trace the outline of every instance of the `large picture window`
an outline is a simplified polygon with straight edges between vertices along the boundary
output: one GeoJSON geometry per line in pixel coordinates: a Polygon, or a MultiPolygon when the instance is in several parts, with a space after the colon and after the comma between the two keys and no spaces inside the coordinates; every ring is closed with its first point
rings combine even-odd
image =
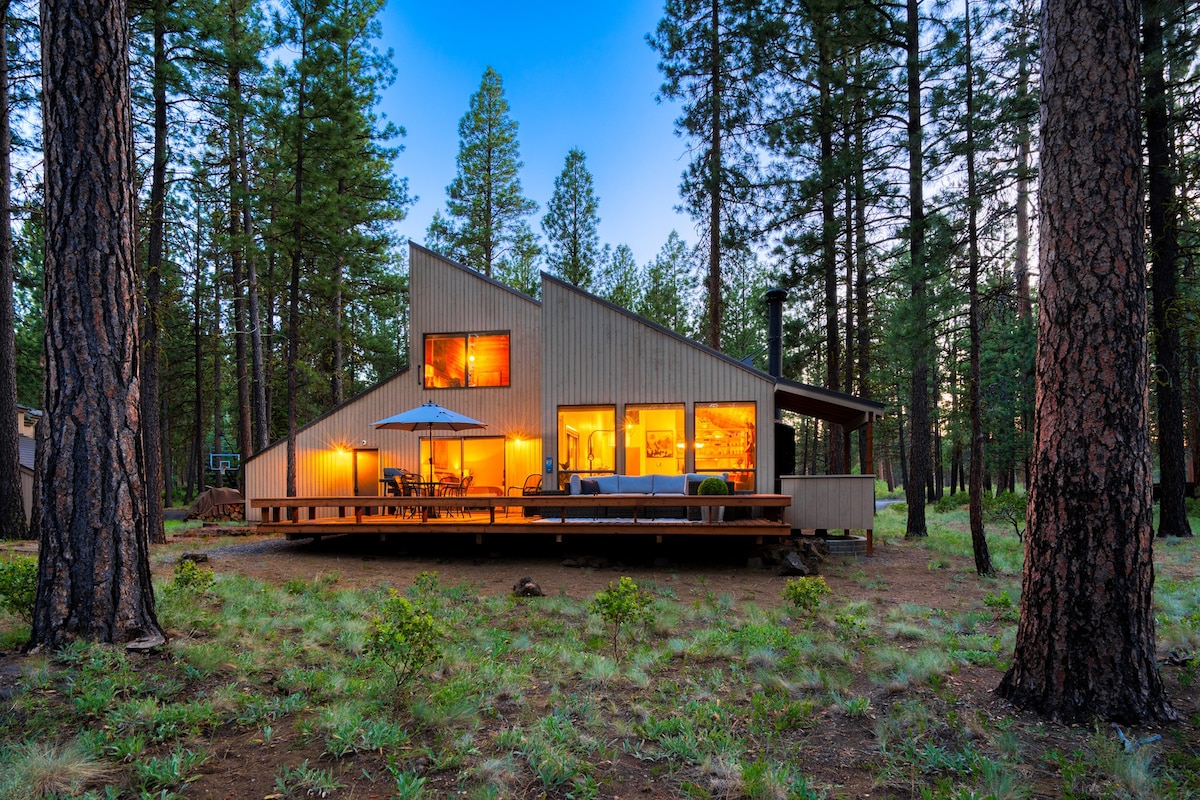
{"type": "Polygon", "coordinates": [[[632,475],[665,474],[682,474],[685,470],[686,443],[685,420],[685,406],[681,404],[631,405],[625,407],[625,426],[624,437],[626,473],[632,475]]]}
{"type": "Polygon", "coordinates": [[[565,407],[558,408],[558,461],[560,480],[569,481],[571,474],[579,474],[583,477],[614,473],[616,469],[617,443],[620,432],[616,423],[615,406],[565,407]]]}
{"type": "Polygon", "coordinates": [[[753,490],[755,486],[757,448],[756,443],[756,409],[754,403],[697,403],[694,408],[695,452],[695,467],[697,472],[728,473],[736,488],[753,490]]]}
{"type": "Polygon", "coordinates": [[[510,385],[510,335],[505,332],[488,332],[484,333],[463,333],[425,334],[423,384],[425,388],[453,388],[506,387],[510,385]]]}

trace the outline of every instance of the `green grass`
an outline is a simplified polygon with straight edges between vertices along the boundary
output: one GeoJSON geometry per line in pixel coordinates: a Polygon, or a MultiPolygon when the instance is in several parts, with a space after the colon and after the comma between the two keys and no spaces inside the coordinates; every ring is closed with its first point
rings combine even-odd
{"type": "MultiPolygon", "coordinates": [[[[629,792],[618,780],[631,771],[656,792],[683,797],[848,797],[822,759],[843,758],[841,746],[858,748],[851,762],[874,796],[1026,798],[1035,773],[1063,796],[1198,796],[1194,737],[1167,729],[1162,740],[1127,754],[1107,727],[1052,730],[994,707],[977,713],[958,694],[965,675],[994,686],[1012,650],[1019,593],[1019,549],[1010,533],[990,536],[1000,577],[975,577],[963,511],[929,514],[929,539],[908,543],[964,601],[962,611],[942,611],[935,596],[918,604],[889,603],[880,561],[833,565],[848,586],[803,611],[780,594],[742,599],[698,581],[677,590],[644,582],[647,599],[617,633],[592,597],[484,598],[475,586],[449,586],[430,571],[398,591],[436,619],[446,634],[437,653],[402,687],[369,645],[373,619],[387,606],[388,586],[354,588],[333,572],[275,587],[230,573],[158,595],[160,618],[173,634],[169,647],[151,659],[86,643],[19,661],[23,674],[0,719],[0,797],[171,797],[216,764],[222,747],[262,747],[280,755],[262,790],[287,796],[500,797],[524,793],[562,797],[591,797],[629,792]],[[834,751],[819,750],[824,737],[840,742],[834,751]],[[285,755],[301,745],[310,760],[285,755]]],[[[1199,543],[1170,542],[1155,546],[1159,560],[1174,570],[1157,581],[1155,602],[1163,648],[1195,652],[1200,636],[1199,543]]],[[[903,515],[882,512],[880,542],[902,538],[903,515]]],[[[28,635],[26,622],[0,616],[0,636],[28,635]]],[[[1193,666],[1163,666],[1187,689],[1197,677],[1193,666]]]]}

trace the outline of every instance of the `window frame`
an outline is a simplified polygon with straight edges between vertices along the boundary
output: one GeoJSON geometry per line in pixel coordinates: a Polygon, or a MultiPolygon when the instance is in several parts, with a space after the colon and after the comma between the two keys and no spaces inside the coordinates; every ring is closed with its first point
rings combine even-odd
{"type": "Polygon", "coordinates": [[[420,377],[422,387],[429,390],[510,388],[512,384],[512,337],[511,330],[489,330],[485,331],[475,331],[425,332],[422,338],[422,359],[420,377]],[[470,359],[471,339],[483,337],[504,337],[506,344],[506,355],[507,359],[501,374],[506,382],[480,385],[474,381],[476,372],[471,366],[470,359]],[[462,342],[463,359],[461,363],[462,385],[452,386],[444,386],[434,385],[430,379],[432,372],[430,353],[431,341],[451,341],[456,339],[462,342]]]}

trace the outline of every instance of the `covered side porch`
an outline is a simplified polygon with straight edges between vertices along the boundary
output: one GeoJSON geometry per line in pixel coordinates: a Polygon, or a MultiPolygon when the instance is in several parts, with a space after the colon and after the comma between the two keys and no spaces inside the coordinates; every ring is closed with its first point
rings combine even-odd
{"type": "Polygon", "coordinates": [[[840,529],[847,534],[861,530],[865,534],[867,555],[873,553],[874,501],[875,474],[867,468],[874,463],[873,422],[882,416],[884,408],[880,403],[777,378],[775,394],[776,408],[816,418],[840,427],[842,434],[843,464],[851,464],[850,434],[861,429],[865,442],[862,474],[803,475],[790,474],[782,463],[778,490],[791,499],[785,517],[792,533],[821,533],[840,529]]]}

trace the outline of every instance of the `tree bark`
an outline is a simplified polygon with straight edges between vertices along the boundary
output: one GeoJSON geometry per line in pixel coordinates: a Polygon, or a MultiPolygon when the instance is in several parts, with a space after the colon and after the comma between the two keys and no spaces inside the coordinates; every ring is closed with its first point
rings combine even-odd
{"type": "Polygon", "coordinates": [[[5,0],[0,5],[0,467],[0,538],[23,539],[29,535],[20,484],[15,332],[13,247],[11,221],[11,141],[9,103],[9,79],[7,55],[8,14],[10,3],[5,0]]]}
{"type": "Polygon", "coordinates": [[[722,163],[722,68],[720,21],[720,0],[711,0],[712,49],[710,69],[711,73],[710,101],[712,105],[710,128],[709,177],[710,212],[709,227],[709,273],[707,281],[709,313],[708,345],[715,350],[721,350],[722,309],[721,304],[721,268],[720,264],[721,244],[723,168],[722,163]]]}
{"type": "Polygon", "coordinates": [[[925,488],[930,470],[929,361],[932,345],[929,341],[927,326],[927,291],[925,271],[925,222],[923,204],[923,139],[919,55],[919,0],[907,0],[906,46],[907,50],[907,146],[909,158],[910,228],[910,295],[913,337],[911,352],[910,410],[909,419],[910,438],[909,459],[905,488],[908,509],[905,538],[921,538],[927,536],[925,488]]]}
{"type": "Polygon", "coordinates": [[[43,0],[41,10],[46,239],[45,248],[45,362],[44,445],[39,464],[42,472],[42,525],[32,644],[47,651],[77,637],[146,648],[166,641],[155,615],[149,565],[143,444],[141,435],[132,134],[126,7],[122,0],[98,0],[89,3],[43,0]]]}
{"type": "Polygon", "coordinates": [[[968,199],[969,372],[968,378],[970,430],[969,483],[968,493],[969,520],[974,558],[977,574],[984,576],[993,574],[983,517],[983,483],[984,453],[983,442],[986,436],[983,428],[981,384],[981,346],[979,282],[980,260],[975,138],[974,131],[974,68],[972,45],[971,1],[964,0],[965,28],[966,92],[965,100],[966,150],[968,185],[968,199]]]}
{"type": "Polygon", "coordinates": [[[1164,5],[1156,0],[1144,2],[1143,24],[1148,167],[1147,188],[1151,274],[1152,325],[1154,332],[1156,370],[1153,385],[1156,404],[1160,495],[1159,536],[1192,536],[1187,516],[1181,353],[1181,337],[1178,321],[1182,312],[1178,305],[1178,243],[1176,219],[1175,180],[1171,136],[1170,105],[1164,71],[1164,5]]]}
{"type": "Polygon", "coordinates": [[[166,0],[156,0],[152,8],[153,20],[153,149],[146,272],[144,278],[144,308],[140,399],[145,460],[145,479],[147,490],[147,523],[151,542],[166,543],[162,498],[163,494],[163,465],[159,411],[160,401],[160,346],[159,323],[164,234],[164,208],[166,191],[167,137],[166,57],[165,50],[166,22],[166,0]]]}
{"type": "Polygon", "coordinates": [[[1139,12],[1137,1],[1047,0],[1043,7],[1040,292],[1033,455],[1021,611],[1013,660],[997,691],[1018,706],[1064,722],[1103,718],[1132,724],[1173,717],[1155,662],[1155,628],[1152,607],[1151,452],[1148,432],[1146,287],[1141,173],[1138,42],[1139,12]]]}
{"type": "MultiPolygon", "coordinates": [[[[299,289],[303,259],[303,222],[302,218],[305,160],[306,81],[304,69],[299,69],[296,108],[296,125],[293,221],[291,235],[291,266],[288,289],[288,339],[286,351],[287,409],[286,476],[287,497],[295,496],[297,491],[297,446],[296,441],[298,422],[297,394],[298,388],[299,289]]],[[[307,20],[302,19],[300,62],[307,58],[307,20]]]]}
{"type": "Polygon", "coordinates": [[[227,76],[230,109],[228,113],[226,133],[228,169],[230,256],[231,269],[235,351],[236,411],[236,439],[238,452],[245,458],[251,451],[253,438],[252,424],[251,381],[248,362],[249,356],[243,252],[247,245],[241,226],[243,219],[239,206],[249,203],[249,198],[241,193],[241,179],[239,173],[237,112],[234,107],[239,101],[240,86],[236,78],[237,68],[230,65],[227,76]]]}

